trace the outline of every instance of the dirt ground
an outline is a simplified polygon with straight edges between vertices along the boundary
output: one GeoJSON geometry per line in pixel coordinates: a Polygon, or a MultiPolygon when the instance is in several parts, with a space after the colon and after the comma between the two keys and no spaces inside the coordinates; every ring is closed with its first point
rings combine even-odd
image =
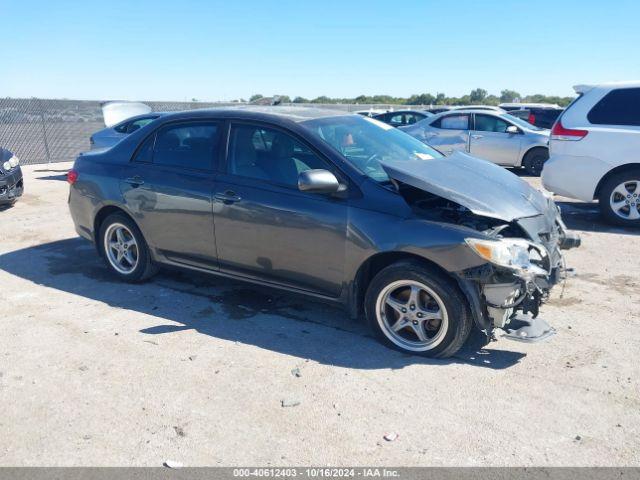
{"type": "Polygon", "coordinates": [[[637,356],[640,350],[640,233],[602,225],[594,205],[560,201],[567,224],[582,235],[583,247],[567,252],[567,262],[577,273],[568,281],[562,298],[558,287],[540,315],[556,327],[558,334],[545,343],[527,344],[502,339],[479,350],[476,336],[453,360],[433,361],[388,350],[373,340],[364,326],[349,320],[341,311],[297,297],[191,273],[164,272],[142,286],[114,282],[89,243],[76,237],[67,208],[64,175],[70,164],[25,167],[26,193],[14,207],[0,211],[0,466],[159,466],[169,458],[187,465],[392,465],[519,465],[640,465],[640,369],[637,356]],[[393,442],[383,438],[388,432],[399,435],[393,442]]]}

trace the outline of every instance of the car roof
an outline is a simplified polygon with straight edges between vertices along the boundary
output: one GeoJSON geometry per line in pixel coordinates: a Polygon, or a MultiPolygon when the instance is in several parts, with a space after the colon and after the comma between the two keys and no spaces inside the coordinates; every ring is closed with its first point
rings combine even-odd
{"type": "Polygon", "coordinates": [[[425,110],[409,109],[398,109],[400,110],[395,110],[377,114],[375,116],[387,114],[398,113],[418,113],[422,114],[429,113],[429,112],[425,110]]]}
{"type": "Polygon", "coordinates": [[[546,103],[524,102],[519,103],[503,103],[498,106],[501,107],[522,107],[522,109],[535,108],[550,108],[559,109],[563,108],[556,104],[546,103]]]}
{"type": "Polygon", "coordinates": [[[321,108],[302,106],[291,107],[287,106],[268,106],[246,105],[248,106],[226,107],[191,110],[169,114],[163,119],[204,118],[209,117],[213,114],[222,117],[231,117],[251,119],[284,119],[299,123],[307,120],[340,116],[355,115],[355,113],[327,108],[321,108]]]}
{"type": "Polygon", "coordinates": [[[640,80],[635,80],[633,81],[626,81],[608,82],[597,84],[585,84],[575,85],[573,88],[576,93],[585,93],[590,90],[594,88],[608,89],[615,88],[640,88],[640,80]]]}

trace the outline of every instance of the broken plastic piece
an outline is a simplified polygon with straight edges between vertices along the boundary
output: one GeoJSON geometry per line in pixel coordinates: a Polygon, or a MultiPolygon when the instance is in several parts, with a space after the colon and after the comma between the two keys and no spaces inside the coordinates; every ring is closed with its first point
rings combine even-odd
{"type": "Polygon", "coordinates": [[[503,336],[508,339],[524,342],[532,343],[548,339],[556,333],[556,330],[541,318],[533,318],[529,316],[517,315],[504,329],[505,333],[503,336]]]}

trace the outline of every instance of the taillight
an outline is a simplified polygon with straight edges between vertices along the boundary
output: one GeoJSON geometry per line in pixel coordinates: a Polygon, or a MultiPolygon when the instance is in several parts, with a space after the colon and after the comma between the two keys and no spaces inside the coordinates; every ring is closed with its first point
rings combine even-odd
{"type": "Polygon", "coordinates": [[[562,125],[560,117],[553,126],[551,132],[551,139],[555,140],[564,141],[577,141],[582,139],[588,134],[588,130],[568,129],[562,125]]]}
{"type": "Polygon", "coordinates": [[[69,170],[67,174],[67,182],[72,185],[76,182],[78,178],[78,174],[77,171],[73,170],[69,170]]]}
{"type": "Polygon", "coordinates": [[[535,125],[536,118],[534,114],[532,113],[530,113],[528,117],[528,122],[533,125],[535,125]]]}

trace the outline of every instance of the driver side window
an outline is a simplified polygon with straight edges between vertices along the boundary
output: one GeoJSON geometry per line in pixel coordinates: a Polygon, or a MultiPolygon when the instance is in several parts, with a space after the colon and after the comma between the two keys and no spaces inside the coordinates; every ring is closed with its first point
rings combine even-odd
{"type": "Polygon", "coordinates": [[[492,116],[488,115],[481,115],[475,114],[475,130],[478,131],[490,132],[505,133],[507,128],[509,125],[507,122],[497,117],[492,116]]]}
{"type": "Polygon", "coordinates": [[[297,188],[299,173],[312,169],[330,169],[325,161],[321,159],[305,145],[298,141],[290,135],[278,130],[255,125],[232,125],[231,129],[228,168],[228,172],[235,175],[263,180],[269,182],[297,188]]]}

